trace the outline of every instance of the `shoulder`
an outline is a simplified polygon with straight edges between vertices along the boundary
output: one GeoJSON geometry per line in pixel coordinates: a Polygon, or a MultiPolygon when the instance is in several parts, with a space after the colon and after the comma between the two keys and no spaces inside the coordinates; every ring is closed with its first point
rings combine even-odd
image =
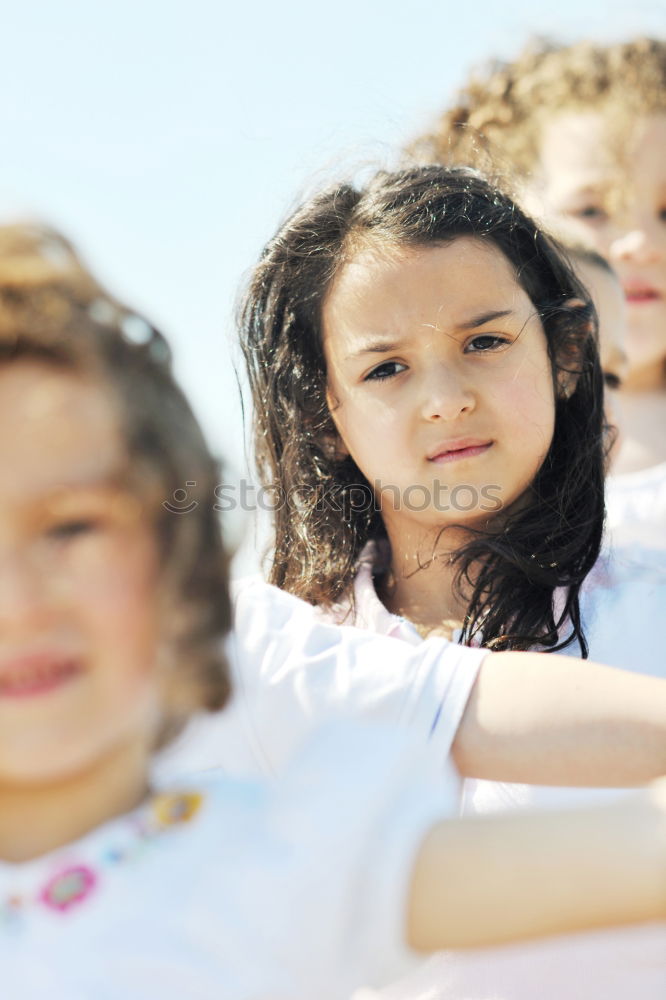
{"type": "Polygon", "coordinates": [[[247,669],[253,660],[255,670],[262,673],[261,663],[270,661],[275,669],[282,671],[286,664],[299,671],[326,663],[340,675],[353,671],[368,671],[368,677],[391,676],[392,668],[408,676],[410,666],[420,667],[441,661],[451,665],[458,660],[473,664],[487,651],[472,650],[437,638],[415,644],[394,641],[389,637],[367,629],[340,626],[323,616],[318,608],[259,580],[254,579],[240,583],[235,592],[235,619],[232,639],[235,648],[236,668],[247,669]]]}
{"type": "Polygon", "coordinates": [[[430,738],[439,746],[442,761],[447,755],[486,650],[474,650],[435,638],[413,645],[388,636],[323,621],[312,606],[256,580],[244,586],[236,597],[236,622],[229,646],[237,711],[241,711],[268,774],[279,768],[298,741],[317,725],[335,715],[377,719],[414,728],[423,740],[430,738]]]}
{"type": "Polygon", "coordinates": [[[259,575],[234,580],[231,589],[236,629],[246,625],[272,629],[285,627],[291,621],[314,620],[316,608],[306,602],[266,582],[259,575]]]}

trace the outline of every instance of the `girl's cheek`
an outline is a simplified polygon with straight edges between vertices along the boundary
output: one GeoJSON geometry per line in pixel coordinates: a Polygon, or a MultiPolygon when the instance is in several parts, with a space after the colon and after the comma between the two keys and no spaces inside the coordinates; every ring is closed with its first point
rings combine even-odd
{"type": "Polygon", "coordinates": [[[127,612],[132,606],[150,599],[156,590],[158,573],[158,558],[153,538],[133,533],[118,535],[101,533],[78,541],[61,559],[53,577],[62,597],[66,596],[91,610],[95,607],[106,608],[110,617],[117,613],[127,612]]]}
{"type": "Polygon", "coordinates": [[[531,384],[515,385],[513,390],[506,402],[507,407],[511,407],[514,423],[523,429],[532,428],[533,433],[539,433],[542,438],[545,451],[550,445],[555,423],[555,398],[552,383],[548,375],[548,379],[536,380],[531,384]]]}

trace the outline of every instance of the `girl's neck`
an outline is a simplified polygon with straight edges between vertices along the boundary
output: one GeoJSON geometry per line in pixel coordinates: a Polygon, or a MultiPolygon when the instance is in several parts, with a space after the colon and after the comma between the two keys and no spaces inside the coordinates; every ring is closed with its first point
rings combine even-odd
{"type": "Polygon", "coordinates": [[[0,859],[13,863],[20,863],[40,856],[76,840],[110,820],[135,808],[146,796],[149,755],[146,745],[133,742],[118,749],[93,765],[85,772],[43,785],[7,786],[0,781],[0,859]]]}
{"type": "Polygon", "coordinates": [[[629,473],[642,470],[666,462],[666,437],[663,430],[666,419],[666,392],[663,386],[651,390],[635,391],[630,388],[623,389],[620,399],[620,407],[618,417],[621,436],[619,452],[614,462],[612,471],[616,474],[629,473]]]}
{"type": "Polygon", "coordinates": [[[458,529],[450,529],[442,535],[437,533],[425,539],[421,530],[418,539],[391,531],[389,526],[388,531],[392,554],[391,570],[380,586],[380,597],[390,611],[408,619],[424,634],[435,633],[448,635],[453,629],[461,626],[467,610],[466,596],[457,595],[454,583],[458,567],[453,563],[452,556],[466,540],[466,535],[458,529]]]}

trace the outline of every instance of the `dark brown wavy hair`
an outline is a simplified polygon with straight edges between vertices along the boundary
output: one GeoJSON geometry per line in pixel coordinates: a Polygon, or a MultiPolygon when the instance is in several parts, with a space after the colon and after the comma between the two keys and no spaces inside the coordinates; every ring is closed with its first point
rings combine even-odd
{"type": "Polygon", "coordinates": [[[458,583],[471,592],[462,640],[468,641],[482,630],[483,644],[491,648],[524,649],[537,645],[558,650],[577,640],[584,656],[587,648],[580,621],[579,588],[599,555],[604,515],[604,442],[603,385],[596,340],[596,315],[588,296],[558,247],[514,202],[472,169],[427,167],[378,174],[362,190],[346,183],[329,188],[298,209],[265,248],[240,310],[240,334],[255,410],[256,456],[262,484],[287,502],[276,503],[274,552],[270,574],[271,582],[311,602],[329,605],[350,592],[359,553],[368,540],[387,537],[376,505],[354,504],[359,485],[369,494],[371,488],[352,459],[335,454],[336,431],[326,402],[326,369],[322,341],[322,306],[334,278],[359,247],[369,244],[419,248],[450,243],[460,236],[473,237],[496,246],[507,258],[540,317],[547,339],[556,397],[555,429],[552,444],[531,487],[531,502],[507,516],[500,532],[479,532],[457,553],[458,583]],[[561,390],[564,373],[574,373],[575,390],[569,399],[561,390]],[[555,615],[553,595],[560,586],[566,595],[562,611],[555,615]]]}
{"type": "Polygon", "coordinates": [[[58,233],[41,225],[0,226],[0,366],[23,359],[34,360],[76,373],[108,390],[117,408],[127,449],[127,485],[149,514],[160,548],[164,632],[172,650],[176,676],[170,686],[175,695],[160,737],[161,745],[178,732],[190,712],[202,707],[213,710],[223,707],[229,695],[229,676],[222,641],[231,624],[227,561],[218,521],[210,500],[221,476],[187,400],[172,376],[170,351],[166,340],[150,323],[106,292],[82,263],[71,244],[58,233]],[[177,491],[194,482],[190,500],[200,499],[189,513],[177,513],[165,506],[177,491]]]}

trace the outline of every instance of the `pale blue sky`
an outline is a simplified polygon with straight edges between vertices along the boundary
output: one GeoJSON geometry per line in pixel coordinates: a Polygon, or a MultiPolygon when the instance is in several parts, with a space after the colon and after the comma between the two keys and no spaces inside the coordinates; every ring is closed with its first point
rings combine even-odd
{"type": "Polygon", "coordinates": [[[367,161],[382,162],[444,104],[470,68],[492,55],[511,56],[532,33],[570,40],[579,37],[610,38],[642,32],[664,33],[666,7],[662,0],[640,0],[629,7],[625,0],[563,0],[547,5],[530,0],[479,0],[475,3],[423,0],[337,0],[329,5],[310,0],[250,0],[238,5],[212,0],[115,0],[107,5],[83,0],[25,0],[4,8],[0,70],[0,212],[4,218],[30,215],[45,218],[69,234],[113,290],[146,311],[173,339],[179,373],[216,449],[238,460],[242,456],[240,418],[229,348],[233,302],[241,279],[298,194],[337,173],[367,161]]]}

